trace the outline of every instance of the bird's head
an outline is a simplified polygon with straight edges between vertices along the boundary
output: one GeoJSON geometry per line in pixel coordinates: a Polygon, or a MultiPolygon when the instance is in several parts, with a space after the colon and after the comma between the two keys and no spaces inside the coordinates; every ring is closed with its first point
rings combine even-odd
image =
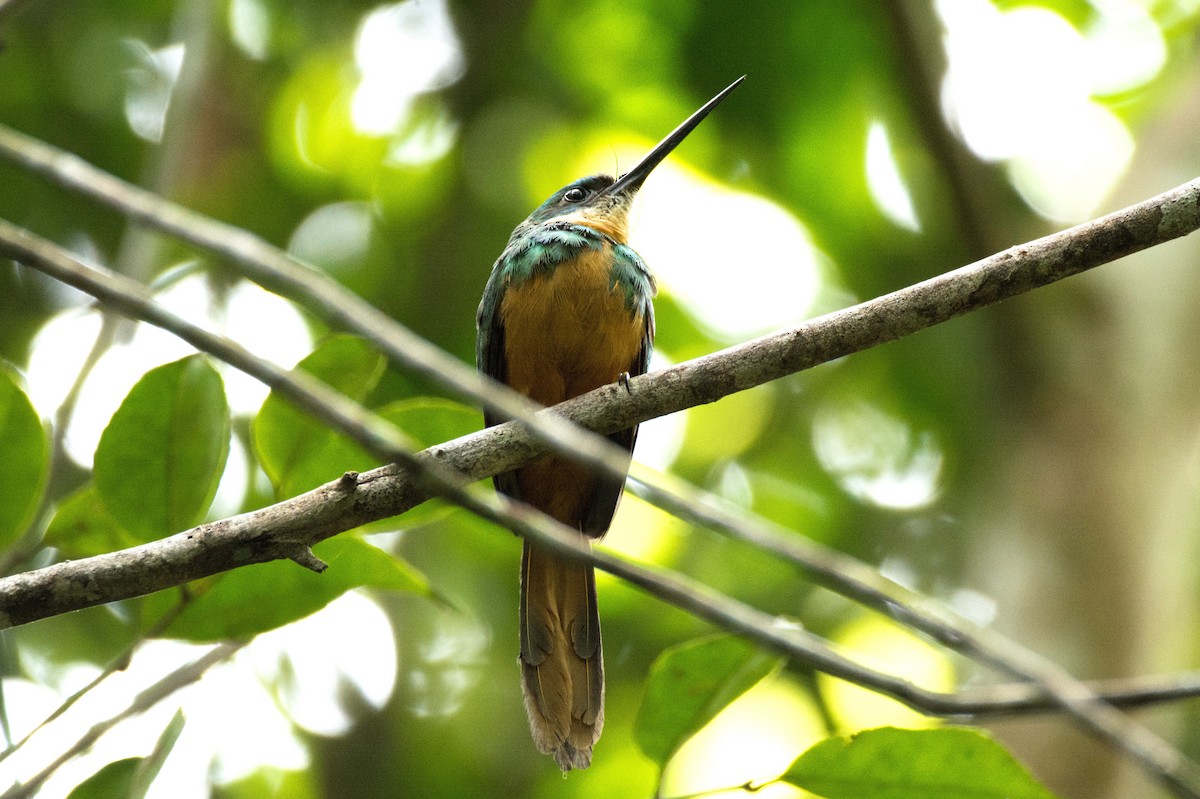
{"type": "Polygon", "coordinates": [[[584,177],[563,187],[531,214],[522,227],[530,227],[553,221],[561,221],[584,225],[604,233],[620,243],[626,243],[628,239],[627,223],[629,210],[634,197],[652,171],[683,141],[716,106],[744,80],[744,76],[734,82],[695,112],[657,145],[634,167],[619,177],[601,174],[584,177]]]}

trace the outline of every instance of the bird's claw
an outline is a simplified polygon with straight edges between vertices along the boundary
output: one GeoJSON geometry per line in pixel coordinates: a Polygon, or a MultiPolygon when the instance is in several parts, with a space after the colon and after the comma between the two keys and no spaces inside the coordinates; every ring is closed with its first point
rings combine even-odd
{"type": "Polygon", "coordinates": [[[632,394],[630,382],[631,378],[629,371],[626,371],[621,373],[617,380],[618,384],[625,388],[628,393],[632,394]]]}

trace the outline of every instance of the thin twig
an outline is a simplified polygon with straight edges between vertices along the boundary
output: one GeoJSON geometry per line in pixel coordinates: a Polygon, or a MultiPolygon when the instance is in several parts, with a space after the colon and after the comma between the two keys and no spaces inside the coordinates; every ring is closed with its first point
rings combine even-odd
{"type": "Polygon", "coordinates": [[[86,751],[104,734],[121,722],[144,712],[179,690],[199,680],[209,668],[230,658],[248,642],[239,641],[219,644],[197,660],[172,672],[137,695],[128,707],[117,714],[94,725],[44,769],[29,780],[6,791],[0,799],[25,799],[32,796],[57,769],[74,757],[86,751]]]}
{"type": "Polygon", "coordinates": [[[159,635],[174,621],[190,602],[192,595],[185,590],[179,601],[173,606],[155,623],[108,663],[106,667],[90,682],[65,699],[60,705],[21,739],[0,752],[0,763],[22,748],[34,735],[61,716],[75,704],[113,674],[126,669],[131,661],[134,654],[146,641],[159,635]]]}
{"type": "Polygon", "coordinates": [[[614,475],[624,475],[628,454],[609,440],[555,418],[534,419],[538,407],[509,387],[485,377],[394,320],[319,271],[247,231],[193,211],[107,173],[76,156],[0,124],[0,155],[69,189],[76,190],[140,222],[231,261],[242,275],[270,290],[297,301],[336,328],[352,331],[372,340],[392,363],[404,366],[458,396],[471,399],[500,416],[530,423],[533,435],[546,446],[614,475]]]}
{"type": "MultiPolygon", "coordinates": [[[[1177,674],[1083,681],[1089,690],[1109,704],[1126,709],[1133,709],[1170,701],[1200,697],[1200,672],[1193,671],[1177,674]]],[[[959,713],[946,713],[947,718],[957,716],[962,720],[1059,710],[1056,704],[1035,683],[1008,683],[989,686],[959,690],[955,696],[959,713]]]]}

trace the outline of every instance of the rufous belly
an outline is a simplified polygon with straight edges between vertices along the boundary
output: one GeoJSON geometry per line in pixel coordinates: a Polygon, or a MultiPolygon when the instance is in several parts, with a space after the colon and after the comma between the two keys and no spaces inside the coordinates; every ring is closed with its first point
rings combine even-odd
{"type": "MultiPolygon", "coordinates": [[[[632,367],[643,344],[645,321],[640,313],[631,313],[621,286],[612,280],[609,257],[605,251],[589,251],[572,261],[558,265],[550,274],[532,278],[517,286],[509,286],[500,308],[505,331],[506,383],[542,405],[551,405],[613,382],[632,367]]],[[[581,466],[557,456],[548,456],[520,470],[517,475],[522,499],[568,525],[578,529],[594,490],[594,477],[581,466]]]]}

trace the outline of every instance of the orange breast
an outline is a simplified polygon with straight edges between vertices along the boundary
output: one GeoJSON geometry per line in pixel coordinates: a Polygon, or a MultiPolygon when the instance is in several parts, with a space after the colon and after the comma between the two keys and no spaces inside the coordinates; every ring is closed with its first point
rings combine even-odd
{"type": "Polygon", "coordinates": [[[573,261],[558,265],[549,275],[532,278],[507,290],[499,311],[504,322],[508,385],[542,404],[551,405],[612,382],[631,367],[642,345],[645,323],[640,313],[630,314],[622,288],[612,281],[609,256],[604,251],[588,250],[573,261]]]}
{"type": "MultiPolygon", "coordinates": [[[[549,275],[532,278],[517,286],[508,288],[500,308],[504,322],[507,384],[543,405],[551,405],[615,381],[632,367],[643,343],[645,321],[640,313],[630,314],[622,288],[612,281],[609,259],[603,251],[588,251],[573,261],[558,265],[549,275]]],[[[518,471],[517,479],[522,499],[567,525],[580,530],[596,488],[596,475],[575,462],[551,454],[518,471]]]]}

